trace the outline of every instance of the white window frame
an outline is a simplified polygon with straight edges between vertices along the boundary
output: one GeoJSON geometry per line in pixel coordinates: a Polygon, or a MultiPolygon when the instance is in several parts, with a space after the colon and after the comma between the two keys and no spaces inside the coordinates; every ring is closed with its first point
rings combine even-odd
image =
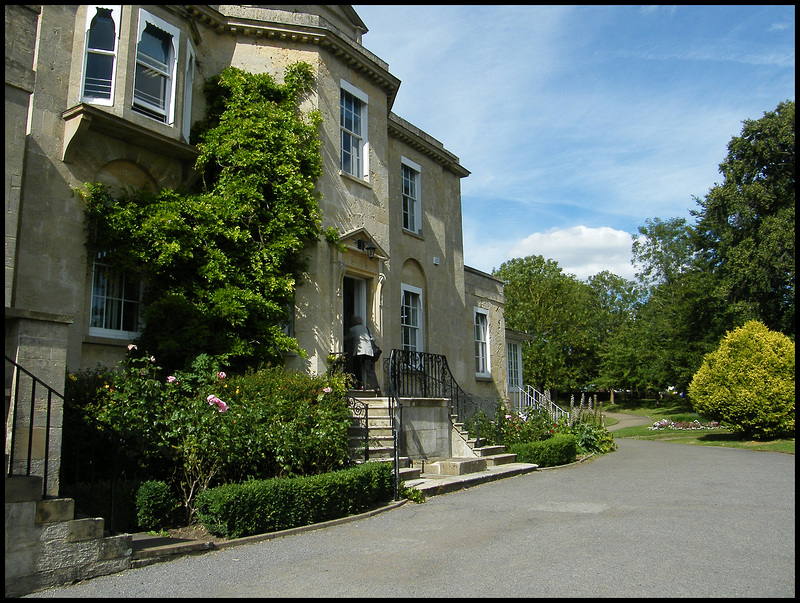
{"type": "Polygon", "coordinates": [[[482,308],[474,307],[473,320],[474,327],[475,359],[475,369],[476,377],[485,378],[491,377],[491,363],[490,344],[489,321],[489,310],[482,308]]]}
{"type": "Polygon", "coordinates": [[[401,156],[401,175],[403,226],[404,230],[417,234],[421,233],[421,166],[408,158],[401,156]],[[407,179],[413,186],[413,190],[406,190],[407,179]],[[405,177],[408,171],[410,178],[405,177]]]}
{"type": "Polygon", "coordinates": [[[401,314],[400,318],[401,328],[401,345],[403,350],[418,352],[424,352],[423,337],[423,289],[401,283],[401,295],[400,304],[401,314]],[[416,324],[408,320],[408,316],[406,312],[406,294],[415,295],[418,301],[417,316],[416,324]],[[406,331],[415,335],[414,347],[410,346],[411,337],[406,337],[406,331]]]}
{"type": "Polygon", "coordinates": [[[93,104],[109,106],[114,105],[114,93],[115,89],[120,35],[121,5],[89,5],[87,8],[84,44],[84,54],[81,85],[81,101],[93,104]],[[112,61],[111,77],[109,95],[108,99],[86,94],[87,72],[90,55],[104,56],[111,57],[112,61]],[[111,11],[111,19],[114,26],[114,50],[98,49],[89,49],[89,43],[91,26],[92,22],[97,15],[98,9],[106,9],[111,11]]]}
{"type": "Polygon", "coordinates": [[[140,280],[138,286],[138,294],[131,295],[131,291],[126,291],[128,283],[131,279],[130,275],[110,272],[111,265],[103,261],[104,253],[99,253],[93,262],[89,324],[89,335],[118,339],[131,340],[136,338],[141,332],[141,314],[142,306],[141,302],[144,288],[144,283],[140,280]],[[121,327],[125,322],[125,313],[133,307],[138,317],[138,328],[134,331],[106,327],[110,303],[116,304],[119,316],[114,321],[121,327]],[[101,268],[106,280],[106,285],[103,291],[97,286],[101,268]],[[95,311],[96,306],[100,309],[102,326],[93,326],[96,320],[95,311]],[[112,294],[112,284],[118,285],[112,294]]]}
{"type": "Polygon", "coordinates": [[[180,30],[162,19],[140,8],[134,60],[132,106],[139,113],[168,125],[174,125],[174,108],[178,61],[180,44],[180,30]],[[139,53],[139,45],[143,34],[148,24],[171,35],[172,56],[168,58],[170,64],[158,65],[154,62],[148,63],[140,60],[139,53]],[[148,101],[140,96],[137,97],[136,80],[136,67],[140,63],[168,78],[164,93],[165,95],[163,109],[159,106],[148,101]],[[162,116],[163,120],[155,116],[162,116]]]}
{"type": "Polygon", "coordinates": [[[507,373],[508,371],[507,381],[509,392],[513,389],[520,389],[523,383],[522,374],[522,352],[520,343],[516,342],[507,342],[507,373]]]}
{"type": "Polygon", "coordinates": [[[187,144],[190,140],[190,131],[192,123],[192,108],[194,79],[196,68],[196,53],[190,41],[187,45],[187,50],[186,65],[184,75],[184,89],[182,119],[182,135],[187,144]]]}
{"type": "Polygon", "coordinates": [[[368,180],[369,172],[368,109],[369,101],[368,95],[343,79],[340,82],[340,172],[362,180],[368,180]],[[342,116],[342,91],[351,95],[360,103],[359,119],[361,128],[359,132],[346,128],[342,116]],[[346,151],[345,144],[346,139],[354,138],[357,142],[357,151],[358,155],[352,163],[350,170],[345,169],[344,163],[346,153],[354,155],[352,144],[346,151]]]}

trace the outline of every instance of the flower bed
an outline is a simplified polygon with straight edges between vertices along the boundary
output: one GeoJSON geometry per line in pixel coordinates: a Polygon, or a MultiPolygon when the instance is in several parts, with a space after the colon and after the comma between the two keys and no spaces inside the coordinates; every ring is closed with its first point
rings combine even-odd
{"type": "Polygon", "coordinates": [[[694,430],[717,429],[725,428],[716,421],[702,423],[698,420],[688,421],[671,421],[667,419],[663,419],[656,422],[647,429],[654,430],[662,430],[666,429],[679,430],[694,430]]]}

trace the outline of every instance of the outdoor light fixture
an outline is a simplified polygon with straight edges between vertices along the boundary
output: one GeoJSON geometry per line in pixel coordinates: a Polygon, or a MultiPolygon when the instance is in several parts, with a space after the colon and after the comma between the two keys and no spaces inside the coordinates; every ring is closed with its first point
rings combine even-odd
{"type": "Polygon", "coordinates": [[[356,243],[359,250],[365,251],[370,259],[373,259],[377,248],[370,240],[357,239],[356,243]]]}

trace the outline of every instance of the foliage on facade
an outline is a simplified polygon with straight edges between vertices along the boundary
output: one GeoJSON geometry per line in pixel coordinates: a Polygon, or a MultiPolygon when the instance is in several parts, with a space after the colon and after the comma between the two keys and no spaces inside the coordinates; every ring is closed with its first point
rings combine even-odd
{"type": "Polygon", "coordinates": [[[277,83],[267,74],[252,74],[230,67],[207,83],[208,115],[193,131],[200,154],[195,168],[202,173],[202,187],[197,192],[129,190],[118,195],[98,184],[87,184],[84,193],[89,234],[86,244],[92,257],[100,253],[116,270],[138,273],[147,281],[140,348],[152,351],[167,368],[185,367],[199,353],[228,357],[233,365],[243,367],[276,360],[283,351],[300,351],[295,341],[284,332],[296,287],[306,264],[304,249],[317,241],[323,230],[315,184],[322,172],[318,112],[301,113],[299,105],[315,79],[311,66],[297,62],[286,69],[283,83],[277,83]]]}

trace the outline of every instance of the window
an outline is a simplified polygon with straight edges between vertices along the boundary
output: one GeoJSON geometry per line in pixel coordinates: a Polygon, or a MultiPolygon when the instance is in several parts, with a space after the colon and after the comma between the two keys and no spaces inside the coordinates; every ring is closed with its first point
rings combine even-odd
{"type": "Polygon", "coordinates": [[[508,387],[509,391],[521,388],[522,384],[521,361],[521,346],[517,343],[507,342],[507,360],[508,382],[508,387]]]}
{"type": "Polygon", "coordinates": [[[484,377],[490,376],[489,355],[489,351],[488,342],[489,338],[488,331],[488,311],[480,308],[474,308],[474,315],[475,358],[475,367],[476,375],[484,377]]]}
{"type": "Polygon", "coordinates": [[[115,79],[115,70],[118,47],[119,18],[121,10],[119,6],[100,7],[96,6],[89,6],[87,10],[83,89],[82,98],[85,102],[112,105],[115,79]]]}
{"type": "Polygon", "coordinates": [[[419,233],[421,229],[420,204],[420,175],[421,169],[419,165],[404,157],[401,157],[402,179],[403,217],[403,228],[414,233],[419,233]]]}
{"type": "Polygon", "coordinates": [[[182,134],[185,142],[190,143],[191,115],[193,94],[195,63],[195,54],[191,43],[189,43],[184,82],[183,110],[182,113],[182,134]]]}
{"type": "Polygon", "coordinates": [[[402,347],[403,351],[422,352],[422,290],[408,285],[401,285],[402,296],[401,305],[401,335],[402,347]]]}
{"type": "Polygon", "coordinates": [[[180,35],[179,30],[153,15],[141,10],[140,15],[137,42],[134,81],[133,108],[139,112],[165,123],[173,123],[173,104],[175,85],[175,70],[177,62],[177,51],[180,35]]]}
{"type": "Polygon", "coordinates": [[[522,372],[522,352],[521,345],[516,342],[507,342],[507,381],[508,385],[507,390],[512,409],[521,410],[521,392],[523,383],[522,372]]]}
{"type": "Polygon", "coordinates": [[[94,335],[126,339],[134,339],[139,332],[141,296],[143,288],[141,279],[136,275],[116,273],[111,270],[111,266],[104,261],[105,254],[100,253],[95,260],[93,270],[91,310],[89,334],[94,335]]]}
{"type": "Polygon", "coordinates": [[[368,96],[353,86],[342,80],[341,82],[340,101],[341,153],[341,171],[358,178],[366,178],[368,174],[368,164],[366,139],[367,127],[367,116],[368,96]]]}

